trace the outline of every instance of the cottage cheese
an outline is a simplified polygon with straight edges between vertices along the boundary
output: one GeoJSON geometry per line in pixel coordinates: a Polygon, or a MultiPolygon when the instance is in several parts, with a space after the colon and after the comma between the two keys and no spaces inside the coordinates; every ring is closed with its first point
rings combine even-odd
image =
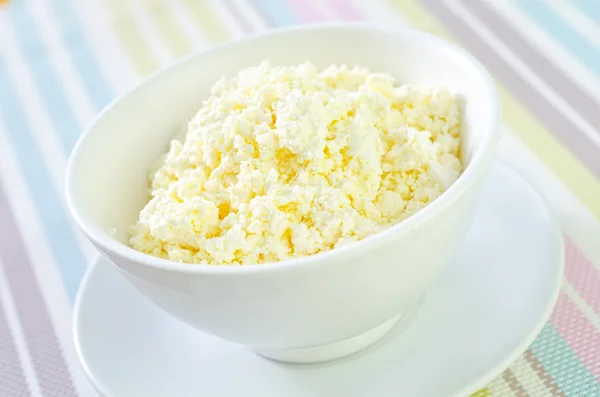
{"type": "Polygon", "coordinates": [[[258,66],[243,70],[234,78],[221,80],[215,84],[209,97],[189,124],[185,142],[172,141],[169,152],[151,177],[151,200],[140,212],[138,222],[132,227],[131,246],[142,252],[179,262],[224,265],[259,264],[319,253],[362,239],[409,217],[435,199],[455,181],[461,172],[459,156],[459,112],[456,98],[448,90],[399,85],[389,74],[373,73],[360,67],[332,66],[320,71],[310,63],[287,67],[272,66],[264,61],[258,66]]]}

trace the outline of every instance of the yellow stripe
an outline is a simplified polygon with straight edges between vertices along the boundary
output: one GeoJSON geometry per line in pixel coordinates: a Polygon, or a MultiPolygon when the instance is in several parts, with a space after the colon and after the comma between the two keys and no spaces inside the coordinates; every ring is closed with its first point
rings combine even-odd
{"type": "Polygon", "coordinates": [[[471,395],[470,397],[490,397],[492,396],[490,391],[488,390],[490,389],[484,388],[486,389],[482,389],[471,395]]]}
{"type": "MultiPolygon", "coordinates": [[[[530,114],[523,104],[510,94],[498,81],[497,83],[503,108],[503,113],[505,120],[521,139],[557,176],[570,190],[600,220],[600,183],[572,152],[567,149],[530,114]]],[[[442,25],[413,0],[395,0],[393,4],[405,18],[407,22],[417,28],[434,34],[460,44],[442,25]]]]}
{"type": "Polygon", "coordinates": [[[183,0],[183,2],[197,22],[199,27],[204,31],[209,41],[213,43],[227,41],[230,37],[229,32],[225,29],[220,17],[216,15],[216,14],[209,4],[206,3],[206,0],[183,0]]]}
{"type": "Polygon", "coordinates": [[[112,13],[114,27],[118,38],[125,51],[129,56],[138,74],[142,76],[147,75],[157,69],[159,64],[148,48],[141,35],[132,21],[130,5],[132,1],[126,0],[109,0],[108,3],[110,12],[112,13]]]}
{"type": "Polygon", "coordinates": [[[191,43],[177,23],[171,11],[163,1],[157,1],[153,6],[149,8],[149,17],[154,24],[165,41],[169,50],[174,57],[181,57],[190,53],[192,49],[191,43]]]}
{"type": "Polygon", "coordinates": [[[600,183],[572,152],[567,149],[532,117],[523,106],[518,104],[505,89],[501,88],[500,93],[503,105],[503,111],[506,121],[523,141],[552,171],[562,182],[596,217],[600,219],[600,183]]]}

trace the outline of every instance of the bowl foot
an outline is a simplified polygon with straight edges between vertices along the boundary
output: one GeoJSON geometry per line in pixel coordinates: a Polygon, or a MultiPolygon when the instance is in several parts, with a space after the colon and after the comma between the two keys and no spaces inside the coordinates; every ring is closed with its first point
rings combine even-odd
{"type": "Polygon", "coordinates": [[[389,331],[393,329],[400,319],[409,321],[413,310],[409,310],[395,316],[391,319],[376,327],[356,336],[340,341],[327,344],[302,348],[282,349],[254,350],[255,353],[270,359],[283,362],[303,364],[323,362],[332,360],[343,357],[357,352],[373,344],[385,336],[389,331]]]}

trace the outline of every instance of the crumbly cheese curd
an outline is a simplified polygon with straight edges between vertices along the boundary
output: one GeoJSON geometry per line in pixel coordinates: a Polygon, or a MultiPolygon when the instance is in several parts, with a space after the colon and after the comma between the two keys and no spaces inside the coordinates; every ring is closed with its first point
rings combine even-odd
{"type": "Polygon", "coordinates": [[[174,140],[157,170],[151,173],[151,200],[139,213],[139,220],[131,229],[130,245],[136,250],[162,258],[179,262],[220,265],[260,264],[315,254],[363,239],[409,217],[437,198],[457,179],[462,169],[459,153],[459,109],[457,100],[447,89],[400,85],[388,74],[371,72],[365,68],[332,65],[320,71],[309,62],[293,66],[273,66],[264,60],[260,65],[243,70],[235,77],[218,81],[198,112],[189,123],[185,141],[174,140]]]}

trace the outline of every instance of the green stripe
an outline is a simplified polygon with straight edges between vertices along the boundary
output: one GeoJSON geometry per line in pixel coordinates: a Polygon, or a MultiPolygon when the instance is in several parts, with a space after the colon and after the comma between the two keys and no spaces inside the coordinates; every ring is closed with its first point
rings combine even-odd
{"type": "Polygon", "coordinates": [[[150,18],[157,28],[164,40],[169,50],[173,56],[178,58],[186,55],[190,53],[192,49],[191,43],[177,23],[170,9],[161,1],[148,10],[150,18]]]}
{"type": "Polygon", "coordinates": [[[131,11],[127,6],[131,2],[116,0],[108,0],[109,9],[113,18],[113,24],[117,37],[126,53],[132,61],[137,72],[141,76],[145,76],[153,72],[159,67],[159,63],[152,54],[137,28],[133,23],[131,16],[131,11]]]}
{"type": "Polygon", "coordinates": [[[216,13],[208,3],[204,0],[183,0],[184,4],[190,13],[194,18],[199,27],[203,30],[210,42],[214,43],[226,41],[230,38],[230,34],[223,23],[223,22],[216,14],[216,13]]]}
{"type": "Polygon", "coordinates": [[[557,331],[551,324],[547,324],[532,345],[530,349],[535,356],[540,362],[547,372],[554,380],[557,385],[569,396],[600,396],[600,385],[595,378],[583,364],[572,349],[568,345],[557,331]]]}

